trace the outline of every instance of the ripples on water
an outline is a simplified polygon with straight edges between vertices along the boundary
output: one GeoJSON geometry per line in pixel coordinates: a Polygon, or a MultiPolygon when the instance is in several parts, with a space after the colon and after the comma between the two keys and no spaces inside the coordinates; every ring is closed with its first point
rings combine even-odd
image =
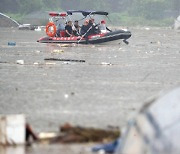
{"type": "Polygon", "coordinates": [[[21,31],[11,28],[2,28],[0,31],[1,40],[0,45],[1,50],[0,55],[0,65],[1,103],[0,113],[4,114],[11,113],[23,113],[27,115],[27,120],[39,131],[57,131],[59,125],[65,122],[87,126],[104,127],[108,125],[113,125],[124,126],[129,118],[134,116],[147,98],[157,94],[162,90],[175,86],[179,83],[179,77],[180,73],[179,68],[179,43],[180,37],[177,31],[169,29],[160,29],[154,28],[147,29],[143,28],[137,29],[132,27],[132,38],[129,39],[130,44],[126,45],[120,41],[112,42],[108,44],[94,45],[73,45],[69,47],[63,47],[57,44],[41,44],[36,42],[40,37],[44,36],[44,32],[26,31],[21,31]],[[44,58],[59,58],[66,59],[85,60],[85,63],[71,62],[45,61],[44,58]],[[8,46],[8,41],[15,41],[17,46],[8,46]],[[17,65],[16,60],[24,60],[24,65],[17,65]]]}

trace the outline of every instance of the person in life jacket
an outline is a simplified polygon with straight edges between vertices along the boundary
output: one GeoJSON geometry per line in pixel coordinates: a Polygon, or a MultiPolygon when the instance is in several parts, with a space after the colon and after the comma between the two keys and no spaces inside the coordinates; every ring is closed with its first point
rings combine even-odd
{"type": "Polygon", "coordinates": [[[91,35],[92,34],[97,34],[98,33],[98,29],[96,24],[95,23],[93,18],[92,17],[89,21],[89,25],[88,23],[89,27],[91,27],[89,34],[91,35]]]}
{"type": "Polygon", "coordinates": [[[89,29],[89,25],[87,24],[89,24],[89,20],[85,20],[83,26],[82,25],[80,33],[82,36],[87,34],[89,29]]]}
{"type": "Polygon", "coordinates": [[[103,20],[100,22],[99,29],[100,33],[107,33],[108,31],[111,32],[113,30],[110,30],[110,29],[106,27],[106,22],[107,21],[103,20]]]}
{"type": "Polygon", "coordinates": [[[68,21],[67,25],[65,27],[65,35],[66,37],[70,37],[73,36],[72,23],[72,21],[68,21]]]}
{"type": "Polygon", "coordinates": [[[63,21],[64,20],[60,18],[57,22],[57,26],[56,24],[57,28],[57,32],[56,33],[59,38],[60,36],[60,31],[64,31],[65,29],[65,25],[63,21]]]}
{"type": "Polygon", "coordinates": [[[81,26],[80,28],[78,20],[75,20],[74,24],[72,28],[73,28],[73,33],[75,36],[79,36],[80,34],[80,30],[81,26]]]}

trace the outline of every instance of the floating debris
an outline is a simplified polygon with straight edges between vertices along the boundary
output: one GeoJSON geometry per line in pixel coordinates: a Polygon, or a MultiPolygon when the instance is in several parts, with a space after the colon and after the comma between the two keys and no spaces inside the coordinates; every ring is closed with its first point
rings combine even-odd
{"type": "Polygon", "coordinates": [[[38,134],[38,138],[42,141],[43,140],[48,140],[56,137],[59,136],[59,133],[51,132],[41,132],[38,134]]]}
{"type": "Polygon", "coordinates": [[[153,41],[149,42],[152,44],[156,44],[161,45],[161,42],[159,41],[153,41]]]}
{"type": "Polygon", "coordinates": [[[42,51],[38,50],[35,50],[36,53],[40,53],[42,51]]]}
{"type": "Polygon", "coordinates": [[[0,61],[0,63],[9,63],[5,61],[4,61],[0,61]]]}
{"type": "Polygon", "coordinates": [[[64,135],[60,136],[62,137],[56,138],[56,142],[65,143],[70,143],[77,142],[75,143],[90,142],[99,142],[108,141],[112,141],[116,139],[120,136],[120,132],[119,128],[117,129],[111,129],[113,130],[108,129],[92,128],[77,126],[72,126],[71,124],[67,123],[60,127],[60,132],[64,134],[64,135]]]}
{"type": "Polygon", "coordinates": [[[16,42],[10,41],[12,42],[8,42],[8,46],[16,46],[16,42]]]}
{"type": "Polygon", "coordinates": [[[53,53],[63,53],[65,51],[61,50],[58,50],[56,49],[51,52],[53,53]]]}
{"type": "Polygon", "coordinates": [[[53,63],[47,62],[46,65],[55,65],[57,63],[53,63]]]}
{"type": "Polygon", "coordinates": [[[70,95],[66,94],[63,96],[67,99],[69,96],[70,95]]]}
{"type": "Polygon", "coordinates": [[[58,46],[63,47],[73,47],[77,45],[75,44],[58,44],[58,46]]]}
{"type": "Polygon", "coordinates": [[[0,115],[0,145],[14,145],[25,144],[25,130],[26,132],[25,125],[25,115],[18,114],[16,115],[0,115]]]}
{"type": "Polygon", "coordinates": [[[92,152],[98,152],[99,154],[103,153],[105,154],[109,153],[107,154],[114,153],[118,145],[119,143],[120,145],[120,139],[118,139],[114,141],[106,144],[103,144],[97,145],[92,148],[92,152]]]}
{"type": "Polygon", "coordinates": [[[16,63],[22,65],[24,65],[24,60],[16,60],[16,63]]]}
{"type": "Polygon", "coordinates": [[[19,30],[35,30],[36,26],[29,24],[21,24],[23,25],[19,25],[19,30]]]}
{"type": "Polygon", "coordinates": [[[33,30],[36,31],[38,32],[43,30],[41,28],[39,25],[38,27],[33,30]]]}
{"type": "Polygon", "coordinates": [[[146,27],[145,30],[149,31],[151,29],[148,27],[146,27]]]}
{"type": "Polygon", "coordinates": [[[62,64],[68,65],[69,64],[73,64],[70,62],[63,62],[62,64]]]}
{"type": "Polygon", "coordinates": [[[105,62],[101,62],[101,65],[113,65],[111,63],[105,62]]]}
{"type": "Polygon", "coordinates": [[[73,62],[85,62],[85,60],[79,60],[71,59],[67,59],[53,58],[46,58],[43,60],[56,61],[60,61],[73,62]]]}
{"type": "Polygon", "coordinates": [[[34,62],[34,65],[39,65],[39,63],[38,62],[34,62]]]}

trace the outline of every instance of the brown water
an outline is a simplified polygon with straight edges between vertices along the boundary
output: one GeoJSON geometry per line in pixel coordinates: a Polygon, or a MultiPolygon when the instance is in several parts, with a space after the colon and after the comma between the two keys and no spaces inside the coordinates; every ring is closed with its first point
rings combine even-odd
{"type": "MultiPolygon", "coordinates": [[[[36,43],[37,38],[44,36],[44,32],[26,31],[21,31],[16,29],[0,28],[0,114],[15,114],[22,113],[27,116],[27,120],[37,132],[46,131],[59,131],[59,126],[67,122],[77,125],[92,127],[98,127],[105,128],[109,125],[124,127],[129,119],[135,116],[142,105],[150,98],[157,95],[162,92],[180,85],[180,33],[169,28],[131,28],[132,36],[129,40],[129,46],[119,41],[98,45],[73,45],[73,47],[61,47],[56,44],[42,44],[36,43]],[[87,61],[84,63],[70,62],[44,61],[44,58],[53,58],[76,59],[81,59],[87,61]],[[17,46],[8,46],[8,41],[15,41],[17,46]],[[18,60],[24,60],[24,65],[20,65],[15,62],[18,60]]],[[[89,145],[61,145],[57,146],[38,145],[23,152],[28,154],[35,153],[59,153],[60,150],[64,153],[87,153],[82,151],[89,145]]]]}

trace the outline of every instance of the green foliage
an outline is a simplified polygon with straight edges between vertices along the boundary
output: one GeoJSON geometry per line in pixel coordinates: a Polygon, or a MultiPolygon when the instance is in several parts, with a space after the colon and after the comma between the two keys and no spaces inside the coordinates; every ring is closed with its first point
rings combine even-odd
{"type": "Polygon", "coordinates": [[[166,0],[134,0],[133,3],[133,7],[129,9],[129,14],[133,16],[137,16],[146,18],[147,19],[162,19],[164,16],[164,10],[166,10],[169,6],[170,2],[166,0]]]}
{"type": "Polygon", "coordinates": [[[137,16],[130,16],[126,13],[112,13],[110,16],[113,25],[126,26],[139,26],[137,25],[146,26],[168,26],[173,24],[174,20],[173,18],[166,18],[158,20],[154,19],[150,19],[150,20],[143,17],[137,16]]]}
{"type": "Polygon", "coordinates": [[[20,8],[20,12],[24,13],[25,14],[35,11],[41,9],[42,5],[42,1],[40,0],[36,1],[38,0],[30,0],[32,1],[27,0],[23,0],[21,3],[20,8]]]}

